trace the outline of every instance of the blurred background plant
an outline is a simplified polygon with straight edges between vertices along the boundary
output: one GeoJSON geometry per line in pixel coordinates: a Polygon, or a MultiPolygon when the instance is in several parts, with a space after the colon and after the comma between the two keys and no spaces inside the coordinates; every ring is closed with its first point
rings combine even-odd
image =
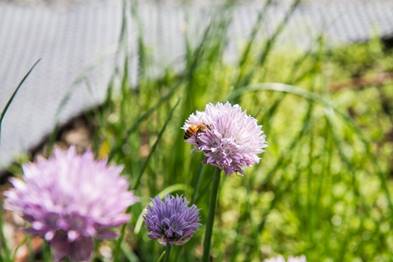
{"type": "MultiPolygon", "coordinates": [[[[212,253],[214,261],[258,261],[281,254],[288,256],[306,256],[309,261],[390,261],[393,256],[392,154],[393,132],[392,104],[393,96],[393,53],[377,37],[368,42],[334,48],[326,47],[323,36],[316,39],[313,47],[307,51],[293,50],[290,46],[276,45],[276,40],[299,1],[295,1],[277,29],[267,40],[256,40],[255,35],[264,21],[262,11],[249,38],[235,63],[228,63],[223,57],[228,41],[228,26],[231,20],[231,5],[224,5],[206,28],[197,44],[192,46],[186,33],[184,40],[186,51],[182,70],[167,67],[160,76],[153,76],[147,72],[154,66],[150,55],[161,50],[152,50],[145,44],[143,29],[138,30],[138,53],[129,54],[124,35],[119,40],[119,55],[124,61],[124,67],[115,68],[105,102],[72,122],[67,128],[57,129],[38,151],[48,156],[55,143],[64,145],[70,142],[70,134],[80,127],[86,138],[85,143],[77,143],[82,151],[85,146],[91,147],[97,156],[124,165],[124,173],[141,201],[131,208],[132,218],[121,230],[119,240],[97,243],[95,261],[156,261],[164,248],[148,238],[143,223],[142,212],[153,196],[171,193],[183,194],[200,208],[202,225],[206,220],[213,168],[201,164],[202,156],[184,142],[181,127],[188,115],[196,110],[202,110],[207,102],[228,101],[239,104],[262,125],[268,139],[269,146],[259,165],[246,170],[244,177],[234,176],[222,183],[214,231],[212,253]],[[131,81],[127,60],[132,56],[138,56],[139,72],[137,81],[131,81]]],[[[203,226],[185,246],[172,249],[171,261],[197,261],[202,255],[201,243],[204,231],[203,226]]],[[[28,236],[24,236],[21,245],[27,244],[30,261],[50,260],[48,248],[40,243],[37,248],[28,236]]],[[[7,228],[0,219],[0,261],[13,261],[16,252],[6,240],[7,228]]],[[[21,174],[20,163],[25,162],[26,158],[10,167],[11,172],[16,175],[21,174]]],[[[137,9],[134,5],[133,18],[138,24],[137,9]]],[[[3,214],[3,219],[11,214],[3,214]]]]}

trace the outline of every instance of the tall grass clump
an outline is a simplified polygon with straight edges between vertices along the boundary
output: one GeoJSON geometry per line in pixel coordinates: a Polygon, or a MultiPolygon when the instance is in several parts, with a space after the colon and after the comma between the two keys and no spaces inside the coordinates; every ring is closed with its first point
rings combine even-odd
{"type": "MultiPolygon", "coordinates": [[[[112,165],[123,165],[122,175],[128,180],[129,188],[140,200],[128,209],[131,218],[120,228],[118,238],[111,241],[99,241],[95,243],[95,260],[100,261],[200,261],[203,256],[205,261],[259,261],[280,255],[305,258],[309,261],[389,261],[393,255],[393,219],[391,168],[391,144],[385,136],[392,128],[392,120],[380,101],[392,99],[391,82],[375,83],[366,82],[361,88],[355,88],[357,83],[349,80],[366,71],[372,74],[390,70],[388,61],[393,55],[386,52],[378,41],[335,49],[327,48],[322,37],[316,39],[313,48],[305,52],[289,50],[283,45],[278,45],[279,36],[299,3],[295,1],[273,34],[260,39],[259,29],[267,22],[262,8],[252,32],[235,62],[225,61],[225,49],[228,43],[228,29],[231,23],[232,5],[226,5],[217,13],[196,42],[189,41],[190,36],[185,36],[185,53],[182,70],[165,68],[159,76],[147,73],[154,66],[143,38],[143,28],[139,25],[137,53],[129,54],[124,30],[119,42],[119,51],[124,63],[114,71],[105,102],[97,109],[86,115],[92,128],[91,148],[97,159],[107,158],[112,165]],[[260,162],[244,169],[244,176],[218,176],[217,165],[204,165],[204,155],[184,141],[183,125],[191,113],[204,110],[206,104],[219,102],[238,104],[262,126],[269,146],[260,162]],[[171,243],[165,230],[161,235],[154,231],[156,224],[144,225],[148,213],[156,204],[159,215],[168,196],[178,194],[190,200],[190,205],[198,208],[201,225],[183,245],[169,247],[151,239],[149,235],[171,243]],[[129,58],[137,56],[139,63],[139,73],[136,80],[129,73],[129,58]],[[365,69],[352,64],[352,49],[371,65],[365,69]],[[368,56],[370,52],[379,57],[389,54],[384,63],[368,56]],[[216,199],[213,194],[217,194],[217,202],[213,213],[208,213],[216,199]],[[211,241],[204,245],[205,234],[211,234],[211,241]],[[213,226],[206,233],[207,223],[213,226]]],[[[11,261],[12,254],[0,233],[1,253],[5,261],[11,261]]],[[[133,22],[138,25],[137,8],[132,4],[133,22]]],[[[127,4],[123,12],[127,13],[130,8],[127,4]]],[[[128,26],[124,18],[123,29],[128,26]]]]}

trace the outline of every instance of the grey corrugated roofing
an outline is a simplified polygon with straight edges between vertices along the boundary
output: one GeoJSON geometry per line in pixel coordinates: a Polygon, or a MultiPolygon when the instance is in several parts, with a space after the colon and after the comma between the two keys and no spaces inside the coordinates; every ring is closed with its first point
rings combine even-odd
{"type": "MultiPolygon", "coordinates": [[[[11,2],[0,3],[0,108],[2,108],[18,82],[29,68],[39,58],[43,59],[27,80],[11,107],[4,122],[0,150],[0,167],[7,165],[17,154],[26,150],[38,142],[53,129],[56,120],[55,115],[64,96],[72,92],[70,100],[60,115],[60,121],[63,122],[87,108],[95,105],[102,100],[115,62],[114,58],[121,22],[121,2],[114,0],[80,1],[76,4],[64,6],[26,5],[16,5],[11,2]],[[86,76],[94,90],[90,92],[83,81],[75,83],[80,76],[86,76]]],[[[371,33],[378,32],[384,36],[393,34],[393,1],[381,0],[366,1],[358,0],[316,0],[305,2],[298,8],[280,39],[283,44],[289,42],[303,48],[307,48],[319,33],[324,33],[330,44],[338,44],[369,39],[371,33]]],[[[192,5],[178,5],[171,2],[161,3],[157,1],[139,1],[139,13],[144,29],[144,37],[154,54],[154,59],[159,68],[179,60],[184,50],[184,40],[183,33],[188,19],[187,31],[193,36],[200,34],[203,27],[207,25],[212,8],[209,3],[192,5]]],[[[258,11],[262,5],[261,1],[246,1],[236,7],[230,33],[230,44],[228,48],[228,57],[234,57],[242,43],[250,32],[258,11]]],[[[276,1],[275,5],[270,8],[261,29],[261,38],[272,32],[288,8],[290,1],[276,1]]],[[[131,26],[129,45],[135,51],[135,26],[131,26]]],[[[130,61],[133,72],[136,72],[137,60],[130,61]]]]}

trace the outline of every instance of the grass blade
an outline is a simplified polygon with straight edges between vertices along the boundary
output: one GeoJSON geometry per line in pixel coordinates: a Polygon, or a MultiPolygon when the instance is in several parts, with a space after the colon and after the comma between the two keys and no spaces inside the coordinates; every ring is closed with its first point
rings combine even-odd
{"type": "Polygon", "coordinates": [[[6,104],[0,115],[0,140],[1,138],[1,133],[2,121],[3,121],[6,114],[6,113],[19,90],[28,77],[36,66],[40,61],[42,59],[38,59],[32,66],[19,83],[9,99],[6,104]]]}
{"type": "Polygon", "coordinates": [[[143,164],[143,165],[140,172],[137,177],[135,183],[133,187],[134,190],[137,189],[140,183],[141,178],[144,173],[144,172],[150,161],[152,156],[154,153],[162,137],[168,125],[168,124],[171,120],[174,112],[178,105],[180,101],[179,99],[177,102],[172,108],[169,113],[167,118],[164,123],[164,124],[159,133],[156,140],[153,145],[151,149],[147,158],[143,164]]]}
{"type": "Polygon", "coordinates": [[[127,129],[123,137],[117,141],[120,141],[116,144],[115,144],[108,157],[110,161],[118,151],[121,150],[122,145],[126,143],[132,133],[136,131],[141,123],[145,120],[159,108],[164,102],[169,100],[171,98],[175,91],[179,86],[180,85],[177,85],[166,95],[163,97],[155,104],[146,111],[135,121],[131,127],[127,129]]]}

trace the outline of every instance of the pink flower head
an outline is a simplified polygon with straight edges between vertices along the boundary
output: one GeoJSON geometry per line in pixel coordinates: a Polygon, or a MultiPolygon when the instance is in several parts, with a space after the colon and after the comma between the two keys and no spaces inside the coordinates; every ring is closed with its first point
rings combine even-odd
{"type": "Polygon", "coordinates": [[[187,138],[187,142],[194,145],[195,149],[203,152],[205,156],[205,163],[216,166],[221,169],[228,175],[238,172],[242,173],[244,168],[251,166],[259,162],[260,159],[258,155],[262,152],[267,145],[265,136],[260,125],[258,125],[256,119],[246,114],[239,105],[233,105],[227,103],[207,104],[203,112],[198,111],[190,115],[183,127],[185,131],[193,129],[197,126],[202,126],[205,128],[201,128],[191,136],[187,138]]]}
{"type": "Polygon", "coordinates": [[[40,158],[35,162],[23,166],[24,178],[20,179],[12,178],[11,182],[14,187],[6,192],[5,207],[20,214],[30,225],[28,232],[42,237],[49,242],[54,252],[55,261],[58,261],[65,257],[69,257],[73,261],[81,261],[90,259],[92,251],[94,238],[101,239],[113,238],[117,235],[112,231],[113,228],[125,223],[129,220],[129,216],[125,212],[128,207],[136,202],[137,198],[128,190],[128,183],[126,179],[120,176],[123,167],[108,165],[107,160],[95,161],[92,151],[88,151],[82,155],[77,154],[75,148],[72,147],[65,151],[56,148],[53,156],[48,159],[40,158]]]}

